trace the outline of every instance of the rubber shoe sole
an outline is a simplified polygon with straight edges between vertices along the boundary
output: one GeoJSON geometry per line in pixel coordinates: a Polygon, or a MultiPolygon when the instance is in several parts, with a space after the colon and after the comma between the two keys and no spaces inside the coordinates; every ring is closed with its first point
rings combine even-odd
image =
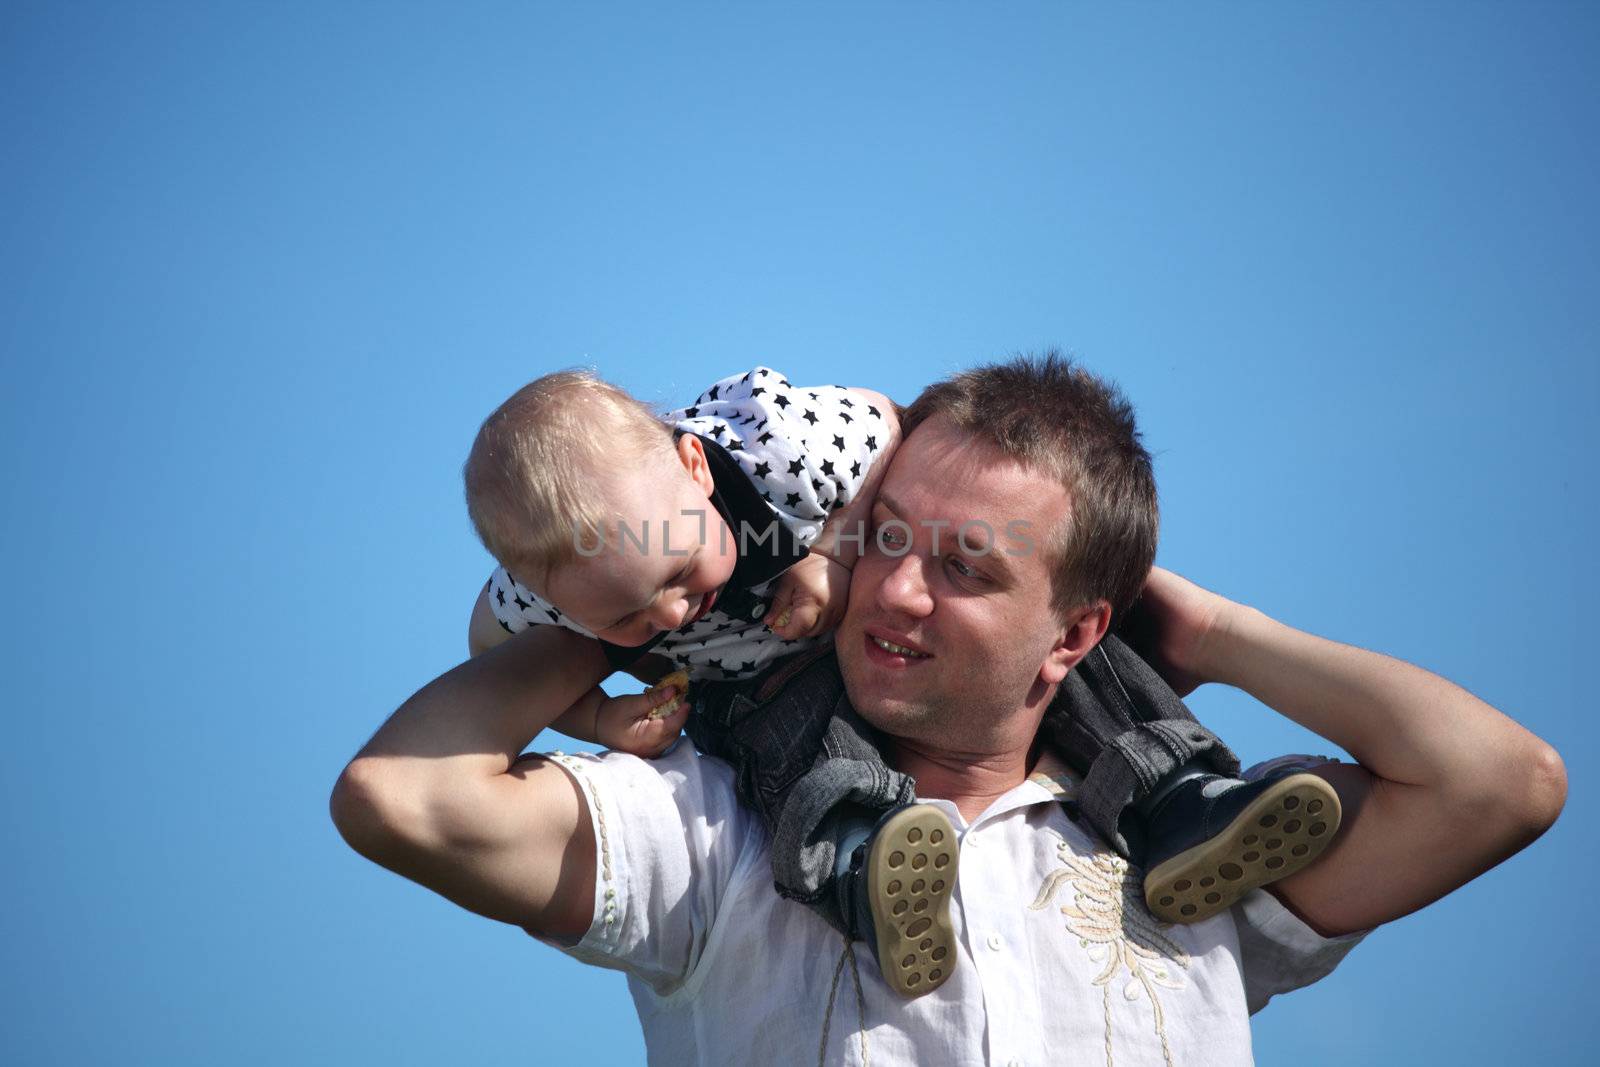
{"type": "Polygon", "coordinates": [[[1336,791],[1317,775],[1298,774],[1285,777],[1246,806],[1225,830],[1158,865],[1145,876],[1145,901],[1151,913],[1164,922],[1185,924],[1201,922],[1225,910],[1247,892],[1291,875],[1318,859],[1340,826],[1341,809],[1336,791]]]}
{"type": "Polygon", "coordinates": [[[919,804],[895,812],[877,829],[867,862],[867,889],[880,968],[888,985],[903,996],[916,997],[936,989],[948,979],[956,962],[956,943],[949,912],[959,861],[958,841],[949,818],[938,808],[919,804]]]}

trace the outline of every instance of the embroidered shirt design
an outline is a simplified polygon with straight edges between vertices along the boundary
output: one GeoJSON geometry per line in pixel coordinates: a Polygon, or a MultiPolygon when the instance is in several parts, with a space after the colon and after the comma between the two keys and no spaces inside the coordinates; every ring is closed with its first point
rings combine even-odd
{"type": "Polygon", "coordinates": [[[1162,933],[1162,924],[1149,914],[1142,900],[1142,871],[1114,853],[1101,850],[1089,856],[1078,855],[1064,838],[1057,844],[1057,855],[1063,867],[1048,874],[1029,909],[1041,910],[1054,901],[1064,886],[1070,887],[1072,899],[1061,907],[1069,934],[1075,935],[1091,961],[1105,965],[1092,982],[1102,988],[1107,1067],[1113,1067],[1112,1044],[1111,988],[1125,968],[1128,979],[1119,987],[1125,1000],[1136,1001],[1147,995],[1151,1005],[1154,1032],[1160,1040],[1166,1065],[1174,1064],[1165,1031],[1160,989],[1184,989],[1181,971],[1187,969],[1191,959],[1181,946],[1162,933]]]}

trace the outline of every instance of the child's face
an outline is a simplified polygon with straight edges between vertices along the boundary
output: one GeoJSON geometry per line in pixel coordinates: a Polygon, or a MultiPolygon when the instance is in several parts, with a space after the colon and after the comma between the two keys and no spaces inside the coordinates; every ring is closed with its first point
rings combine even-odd
{"type": "Polygon", "coordinates": [[[551,572],[544,595],[558,609],[603,640],[627,647],[643,644],[659,632],[677,629],[709,611],[718,591],[728,580],[738,559],[733,538],[709,498],[714,486],[700,441],[687,434],[676,443],[676,461],[644,461],[610,478],[620,513],[632,536],[626,538],[611,530],[599,554],[577,558],[551,572]]]}

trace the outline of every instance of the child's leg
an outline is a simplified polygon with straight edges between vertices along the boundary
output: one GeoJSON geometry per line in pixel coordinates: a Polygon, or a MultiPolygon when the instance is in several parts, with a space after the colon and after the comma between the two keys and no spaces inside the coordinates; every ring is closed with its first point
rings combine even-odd
{"type": "Polygon", "coordinates": [[[1045,719],[1043,733],[1086,779],[1077,799],[1082,812],[1107,841],[1145,870],[1145,898],[1154,915],[1171,922],[1198,922],[1230,906],[1243,893],[1302,869],[1317,857],[1339,827],[1337,794],[1320,778],[1288,768],[1248,784],[1238,778],[1238,761],[1222,742],[1198,722],[1154,670],[1116,636],[1108,635],[1064,681],[1045,719]]]}
{"type": "Polygon", "coordinates": [[[940,809],[914,804],[913,782],[882,761],[878,733],[851,708],[831,648],[785,663],[759,680],[696,684],[689,731],[698,748],[733,763],[740,800],[759,812],[771,835],[774,884],[779,894],[808,906],[847,937],[873,945],[886,979],[903,994],[912,995],[935,988],[947,977],[956,955],[947,912],[958,860],[953,827],[940,809]],[[911,872],[919,852],[928,871],[911,872]]]}
{"type": "Polygon", "coordinates": [[[726,760],[734,767],[739,799],[761,816],[772,838],[774,885],[782,896],[810,906],[843,933],[851,934],[849,917],[834,893],[835,870],[841,865],[838,844],[842,837],[864,838],[881,817],[913,800],[913,781],[882,762],[877,733],[849,706],[831,649],[822,649],[783,663],[760,678],[722,682],[696,682],[691,691],[693,710],[687,730],[699,750],[726,760]]]}
{"type": "Polygon", "coordinates": [[[1239,773],[1239,760],[1218,737],[1205,728],[1154,670],[1115,634],[1108,634],[1062,682],[1042,724],[1041,733],[1084,779],[1076,801],[1090,824],[1115,850],[1137,863],[1142,862],[1145,844],[1142,821],[1126,816],[1138,804],[1154,795],[1170,777],[1207,773],[1230,776],[1239,773]]]}

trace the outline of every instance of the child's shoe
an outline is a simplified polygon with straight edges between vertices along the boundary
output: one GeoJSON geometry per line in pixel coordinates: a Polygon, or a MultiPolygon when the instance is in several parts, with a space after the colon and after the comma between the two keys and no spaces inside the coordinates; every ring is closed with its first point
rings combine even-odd
{"type": "Polygon", "coordinates": [[[957,961],[955,935],[950,920],[950,905],[959,863],[959,849],[953,825],[943,811],[929,804],[912,804],[893,811],[878,824],[867,842],[855,850],[850,871],[852,901],[859,933],[874,949],[885,980],[899,994],[913,998],[936,989],[948,979],[957,961]]]}
{"type": "Polygon", "coordinates": [[[1172,788],[1153,805],[1146,819],[1145,902],[1153,915],[1169,923],[1197,923],[1218,914],[1249,891],[1295,873],[1315,860],[1330,842],[1340,825],[1341,809],[1336,792],[1322,777],[1286,769],[1257,781],[1247,781],[1207,774],[1190,777],[1172,788]]]}

